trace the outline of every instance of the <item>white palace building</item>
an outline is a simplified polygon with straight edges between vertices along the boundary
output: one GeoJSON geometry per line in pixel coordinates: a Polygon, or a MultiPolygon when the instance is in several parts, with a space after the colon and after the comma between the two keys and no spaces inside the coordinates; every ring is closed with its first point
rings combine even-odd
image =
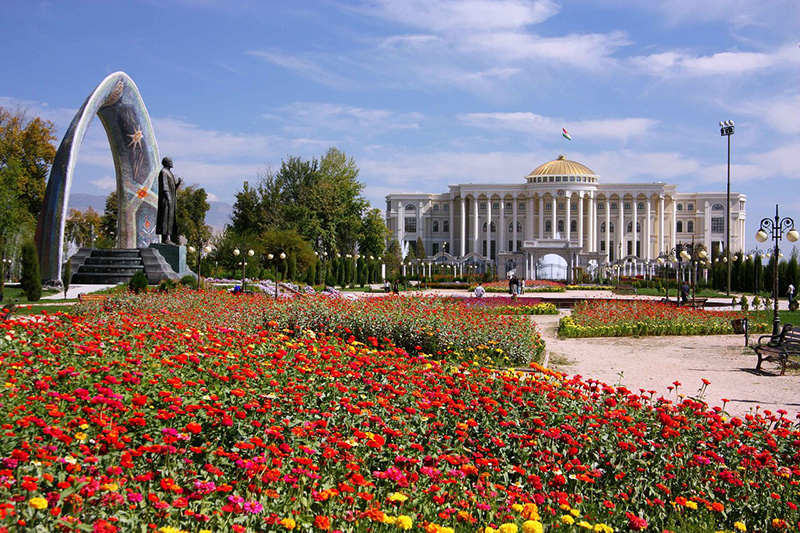
{"type": "MultiPolygon", "coordinates": [[[[451,184],[447,193],[394,193],[387,196],[386,221],[393,237],[399,240],[404,254],[421,238],[428,261],[451,264],[462,268],[470,264],[482,270],[493,263],[501,279],[511,270],[524,279],[571,279],[578,266],[585,271],[617,265],[629,273],[642,273],[661,256],[669,255],[682,244],[702,243],[714,258],[724,249],[726,238],[726,192],[678,192],[677,185],[661,183],[601,183],[598,175],[584,165],[561,157],[543,164],[526,175],[524,183],[504,184],[451,184]]],[[[746,195],[732,192],[730,196],[730,244],[732,252],[745,249],[746,195]]]]}

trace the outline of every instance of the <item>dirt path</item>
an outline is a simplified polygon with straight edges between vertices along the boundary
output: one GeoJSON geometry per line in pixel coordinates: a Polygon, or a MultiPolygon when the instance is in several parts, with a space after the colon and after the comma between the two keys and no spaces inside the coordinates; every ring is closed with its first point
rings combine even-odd
{"type": "Polygon", "coordinates": [[[787,411],[792,418],[800,412],[800,373],[787,370],[787,376],[778,376],[779,366],[767,363],[761,366],[766,372],[755,372],[756,357],[751,349],[745,349],[743,335],[671,336],[659,337],[558,339],[556,335],[558,320],[565,312],[558,316],[534,316],[547,346],[547,366],[571,375],[579,374],[585,379],[594,379],[613,385],[622,384],[632,391],[655,390],[657,395],[675,400],[676,392],[668,389],[676,380],[681,384],[677,393],[695,397],[704,378],[710,381],[704,399],[711,406],[723,406],[722,398],[728,399],[726,410],[732,414],[742,415],[756,410],[777,412],[778,408],[787,411]]]}

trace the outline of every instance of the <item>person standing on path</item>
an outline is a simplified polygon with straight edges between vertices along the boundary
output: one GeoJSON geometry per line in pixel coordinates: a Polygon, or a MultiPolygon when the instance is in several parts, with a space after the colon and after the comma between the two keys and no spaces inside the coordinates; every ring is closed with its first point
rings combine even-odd
{"type": "Polygon", "coordinates": [[[474,293],[475,297],[480,298],[481,298],[485,295],[485,290],[482,285],[482,282],[479,282],[478,286],[474,289],[474,293]]]}
{"type": "Polygon", "coordinates": [[[788,287],[787,293],[789,306],[791,308],[792,306],[795,289],[795,287],[790,283],[788,287]]]}

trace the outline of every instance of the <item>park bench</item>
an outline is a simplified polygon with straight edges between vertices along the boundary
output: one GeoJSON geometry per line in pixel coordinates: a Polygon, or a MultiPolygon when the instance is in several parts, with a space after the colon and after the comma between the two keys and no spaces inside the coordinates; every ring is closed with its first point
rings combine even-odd
{"type": "Polygon", "coordinates": [[[698,309],[704,309],[706,303],[709,298],[696,298],[692,299],[690,298],[686,303],[681,305],[698,309]]]}
{"type": "Polygon", "coordinates": [[[761,336],[753,347],[758,357],[758,362],[755,370],[759,370],[763,361],[767,361],[780,363],[781,367],[781,377],[785,374],[786,367],[800,368],[800,362],[788,359],[793,356],[797,357],[800,356],[800,329],[795,328],[789,324],[785,324],[782,330],[778,336],[769,335],[761,336]]]}
{"type": "Polygon", "coordinates": [[[613,290],[613,294],[620,294],[629,295],[636,294],[636,288],[632,284],[628,283],[619,283],[613,290]]]}

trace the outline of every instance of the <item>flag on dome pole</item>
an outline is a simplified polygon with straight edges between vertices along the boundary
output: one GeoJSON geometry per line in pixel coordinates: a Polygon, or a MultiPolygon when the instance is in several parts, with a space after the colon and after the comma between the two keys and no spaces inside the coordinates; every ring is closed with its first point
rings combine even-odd
{"type": "Polygon", "coordinates": [[[572,139],[568,132],[565,128],[562,128],[562,136],[568,140],[570,140],[571,142],[572,139]]]}

